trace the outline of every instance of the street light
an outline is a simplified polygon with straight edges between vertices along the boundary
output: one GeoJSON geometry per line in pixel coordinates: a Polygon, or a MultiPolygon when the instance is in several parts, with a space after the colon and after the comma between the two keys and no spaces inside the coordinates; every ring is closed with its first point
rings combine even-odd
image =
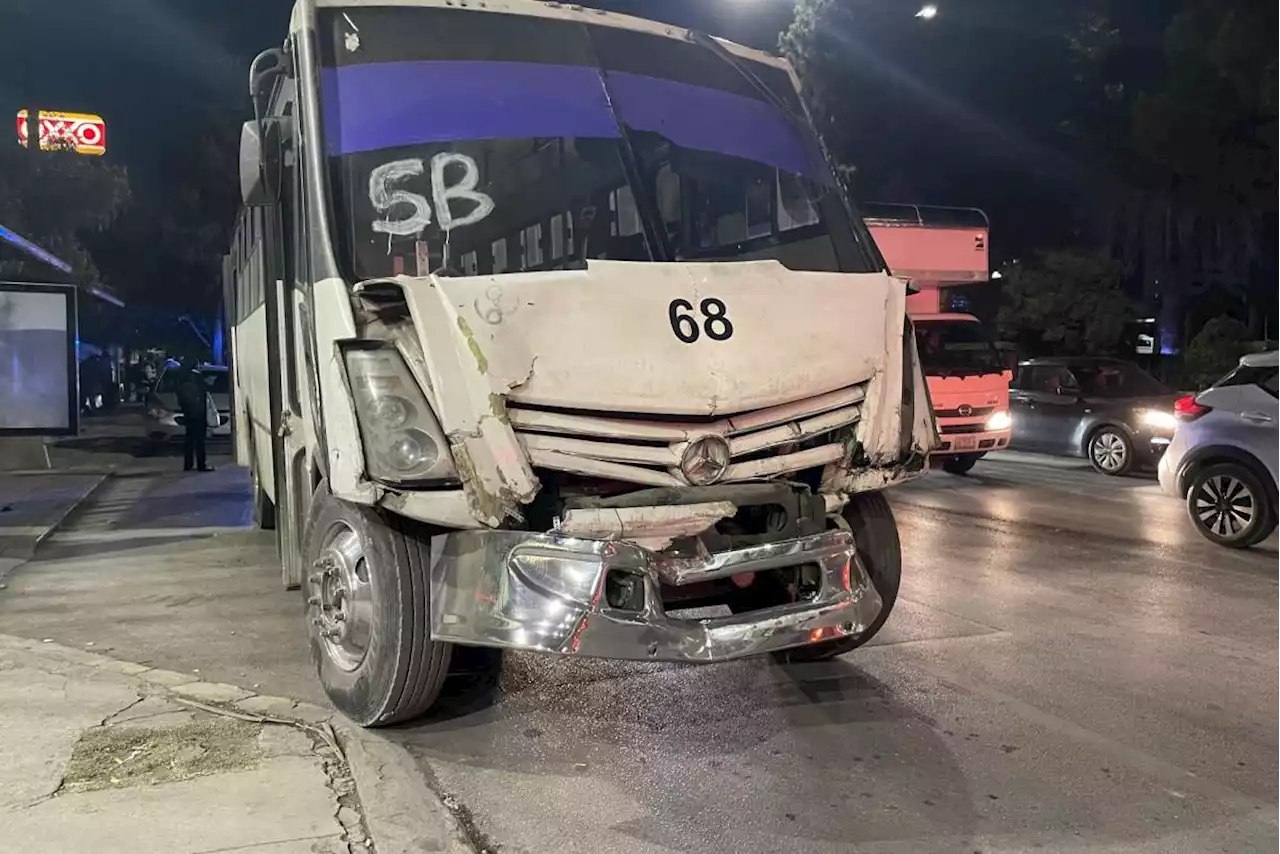
{"type": "Polygon", "coordinates": [[[933,4],[925,4],[915,15],[915,17],[927,20],[935,18],[938,13],[938,7],[933,4]]]}

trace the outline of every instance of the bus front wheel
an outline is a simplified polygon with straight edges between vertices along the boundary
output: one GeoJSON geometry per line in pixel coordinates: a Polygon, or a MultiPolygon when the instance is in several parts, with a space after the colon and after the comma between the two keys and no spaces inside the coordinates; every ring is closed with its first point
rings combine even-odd
{"type": "Polygon", "coordinates": [[[882,601],[881,611],[874,621],[861,633],[843,638],[785,650],[774,655],[780,662],[801,663],[821,661],[849,652],[863,645],[875,636],[889,618],[897,599],[901,577],[901,545],[895,519],[887,499],[879,492],[854,493],[841,514],[853,535],[858,557],[882,601]]]}
{"type": "Polygon", "coordinates": [[[431,640],[429,598],[429,536],[402,519],[334,498],[323,480],[315,492],[308,517],[304,548],[307,577],[302,587],[307,600],[306,615],[312,659],[327,696],[337,709],[363,727],[378,727],[404,722],[424,714],[436,701],[450,666],[452,646],[431,640]]]}

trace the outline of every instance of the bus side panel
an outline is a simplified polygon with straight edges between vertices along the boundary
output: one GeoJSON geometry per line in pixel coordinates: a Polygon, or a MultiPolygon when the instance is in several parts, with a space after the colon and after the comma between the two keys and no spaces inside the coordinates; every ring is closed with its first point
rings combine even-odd
{"type": "Polygon", "coordinates": [[[251,468],[261,489],[275,501],[275,480],[273,464],[269,383],[270,362],[267,355],[266,291],[264,246],[261,234],[261,213],[249,210],[241,221],[241,234],[237,234],[237,243],[242,259],[236,280],[236,323],[233,334],[237,408],[237,462],[251,468]]]}
{"type": "Polygon", "coordinates": [[[252,427],[245,406],[245,390],[239,376],[240,368],[237,343],[237,327],[233,326],[230,331],[230,341],[233,407],[232,407],[234,460],[237,465],[252,469],[251,438],[252,427]]]}
{"type": "Polygon", "coordinates": [[[237,333],[241,320],[240,286],[244,273],[239,250],[241,224],[238,220],[231,253],[224,257],[223,274],[223,298],[225,313],[228,320],[228,361],[232,409],[233,443],[234,460],[237,465],[251,467],[251,428],[245,407],[245,391],[239,375],[241,363],[237,343],[237,333]]]}
{"type": "Polygon", "coordinates": [[[275,501],[275,483],[273,463],[268,374],[270,367],[266,351],[267,324],[265,306],[259,306],[247,317],[238,331],[237,340],[242,361],[240,375],[246,395],[247,422],[251,427],[252,468],[258,475],[258,481],[263,490],[275,501]]]}

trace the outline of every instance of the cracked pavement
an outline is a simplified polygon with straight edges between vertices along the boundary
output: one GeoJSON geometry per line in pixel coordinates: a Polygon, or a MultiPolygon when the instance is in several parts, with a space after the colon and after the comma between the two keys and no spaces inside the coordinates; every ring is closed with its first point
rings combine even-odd
{"type": "Polygon", "coordinates": [[[346,760],[317,726],[265,723],[254,716],[185,699],[177,688],[146,679],[151,670],[60,647],[0,636],[0,823],[4,828],[0,852],[162,854],[208,854],[231,850],[278,854],[346,854],[373,850],[346,760]]]}
{"type": "MultiPolygon", "coordinates": [[[[73,838],[60,848],[23,817],[26,836],[0,834],[0,853],[42,854],[47,851],[205,852],[239,826],[241,845],[253,821],[270,825],[269,846],[252,852],[348,851],[344,835],[357,842],[371,836],[379,853],[472,851],[460,827],[428,786],[426,777],[404,750],[378,734],[354,730],[325,704],[309,665],[297,594],[281,591],[267,536],[244,530],[248,515],[248,478],[242,470],[228,468],[199,478],[145,474],[108,482],[44,544],[35,559],[13,570],[0,593],[0,627],[14,634],[0,636],[0,827],[17,826],[7,813],[30,805],[41,821],[51,821],[49,810],[131,810],[148,818],[114,826],[98,823],[91,846],[73,838]],[[179,765],[194,771],[188,778],[131,786],[112,784],[86,791],[59,789],[82,733],[142,727],[172,732],[209,718],[209,708],[320,726],[308,731],[313,745],[307,756],[254,756],[248,768],[222,770],[205,766],[227,753],[178,750],[179,765]],[[225,807],[212,835],[193,833],[191,839],[154,834],[149,822],[192,828],[225,807]],[[164,791],[200,791],[200,803],[173,814],[159,804],[164,791]],[[260,792],[219,806],[218,779],[239,780],[260,792]],[[326,757],[323,742],[337,739],[346,761],[326,757]],[[291,785],[285,772],[300,775],[306,785],[291,785]]],[[[111,755],[126,762],[136,745],[111,755]]],[[[255,722],[269,741],[271,726],[255,722]]]]}

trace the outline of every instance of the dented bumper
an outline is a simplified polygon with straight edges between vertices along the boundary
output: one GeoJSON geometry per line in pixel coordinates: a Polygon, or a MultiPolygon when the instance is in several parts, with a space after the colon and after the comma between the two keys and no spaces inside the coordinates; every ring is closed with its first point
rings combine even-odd
{"type": "Polygon", "coordinates": [[[722,661],[864,632],[879,613],[883,603],[857,558],[852,535],[843,531],[832,531],[787,541],[716,553],[703,558],[670,558],[626,542],[508,531],[459,531],[436,538],[431,577],[432,639],[463,644],[616,659],[698,662],[722,661]],[[686,585],[746,573],[808,565],[819,568],[820,583],[810,599],[731,616],[705,619],[678,619],[667,615],[662,606],[661,587],[686,585]]]}

